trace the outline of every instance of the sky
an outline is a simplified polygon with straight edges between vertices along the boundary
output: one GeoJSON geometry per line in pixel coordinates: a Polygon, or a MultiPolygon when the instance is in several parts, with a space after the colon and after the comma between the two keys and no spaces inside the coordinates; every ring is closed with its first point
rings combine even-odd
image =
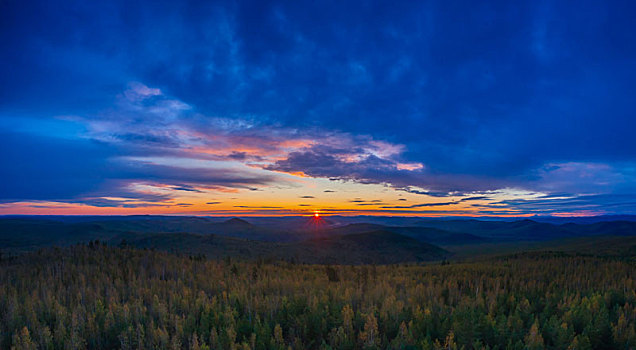
{"type": "Polygon", "coordinates": [[[636,21],[636,3],[629,1],[492,1],[283,1],[34,1],[0,0],[0,214],[83,214],[302,215],[308,214],[438,216],[571,216],[636,214],[636,21]]]}

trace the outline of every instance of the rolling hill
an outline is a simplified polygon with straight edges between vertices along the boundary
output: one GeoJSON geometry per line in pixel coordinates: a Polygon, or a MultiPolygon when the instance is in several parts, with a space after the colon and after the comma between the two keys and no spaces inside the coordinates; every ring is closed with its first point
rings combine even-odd
{"type": "Polygon", "coordinates": [[[434,244],[455,245],[483,243],[487,241],[487,239],[469,233],[455,232],[435,228],[412,226],[386,226],[378,224],[360,223],[356,223],[325,230],[320,233],[327,237],[337,235],[347,235],[382,230],[399,234],[414,238],[419,241],[434,244]]]}
{"type": "Polygon", "coordinates": [[[365,233],[314,239],[296,243],[279,243],[256,241],[213,235],[201,235],[186,233],[134,234],[120,235],[111,239],[110,244],[114,245],[123,242],[127,245],[139,248],[146,248],[193,255],[204,255],[209,258],[222,258],[228,256],[250,259],[281,259],[300,263],[321,264],[384,264],[438,260],[448,257],[449,253],[442,248],[429,244],[420,242],[412,238],[386,231],[375,231],[365,233]]]}
{"type": "Polygon", "coordinates": [[[267,257],[293,259],[302,262],[335,262],[341,260],[346,263],[414,261],[436,259],[445,254],[438,246],[453,252],[458,257],[502,253],[524,249],[549,249],[590,251],[597,247],[606,247],[605,252],[618,251],[628,254],[630,250],[622,249],[630,237],[636,236],[636,222],[628,221],[553,224],[529,220],[503,221],[455,220],[409,220],[407,226],[389,225],[362,222],[346,224],[328,221],[312,225],[308,217],[265,219],[254,219],[258,224],[239,218],[178,217],[166,216],[132,216],[124,217],[0,217],[0,250],[11,255],[50,246],[64,246],[96,240],[106,241],[116,245],[123,239],[138,247],[178,251],[210,256],[267,257]]]}
{"type": "Polygon", "coordinates": [[[57,220],[53,218],[21,217],[0,219],[0,249],[17,253],[54,245],[63,246],[93,240],[101,240],[106,241],[125,233],[189,233],[203,235],[211,234],[262,241],[281,242],[299,241],[305,238],[291,231],[253,225],[244,220],[235,218],[219,222],[211,218],[195,217],[145,216],[108,218],[94,217],[89,221],[78,218],[72,218],[68,220],[57,220]]]}
{"type": "Polygon", "coordinates": [[[295,250],[301,261],[312,263],[327,263],[334,264],[343,262],[368,264],[372,263],[381,264],[386,264],[404,262],[439,260],[449,256],[447,251],[439,247],[426,243],[421,242],[413,238],[387,231],[381,230],[370,232],[336,236],[309,240],[296,245],[295,250]]]}
{"type": "Polygon", "coordinates": [[[536,241],[551,240],[562,238],[586,236],[609,235],[631,236],[636,234],[636,222],[628,221],[597,222],[588,224],[580,224],[568,223],[559,225],[525,219],[516,221],[483,221],[471,219],[469,220],[426,220],[418,222],[416,226],[434,228],[452,232],[466,233],[499,241],[536,241]]]}
{"type": "Polygon", "coordinates": [[[471,260],[523,252],[560,252],[596,256],[628,258],[633,259],[636,255],[636,236],[616,236],[603,235],[599,236],[591,236],[568,238],[545,241],[501,242],[459,246],[441,246],[452,252],[454,259],[462,260],[466,259],[471,260]]]}

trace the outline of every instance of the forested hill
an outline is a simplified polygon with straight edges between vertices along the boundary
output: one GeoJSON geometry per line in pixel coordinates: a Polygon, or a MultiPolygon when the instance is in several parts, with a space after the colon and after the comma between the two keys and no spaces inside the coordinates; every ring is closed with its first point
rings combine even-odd
{"type": "Polygon", "coordinates": [[[111,245],[124,244],[139,248],[148,248],[215,258],[233,257],[251,260],[261,259],[272,260],[286,260],[301,263],[336,264],[381,264],[440,260],[450,256],[449,252],[439,247],[418,241],[412,238],[388,232],[377,231],[366,233],[334,237],[323,239],[314,239],[296,243],[277,243],[247,240],[229,237],[213,235],[200,235],[184,233],[140,234],[128,234],[114,237],[111,241],[111,245]]]}
{"type": "Polygon", "coordinates": [[[600,258],[547,253],[520,254],[468,264],[391,265],[381,266],[330,266],[236,261],[232,259],[207,260],[155,251],[93,245],[51,248],[0,261],[0,349],[151,349],[519,349],[633,349],[636,345],[636,267],[633,261],[614,258],[600,258]]]}
{"type": "Polygon", "coordinates": [[[0,217],[0,248],[17,252],[25,251],[53,245],[63,246],[98,239],[104,241],[123,234],[184,233],[203,235],[216,235],[268,242],[299,242],[320,237],[327,237],[376,231],[386,231],[414,238],[421,242],[437,245],[455,245],[478,244],[491,242],[543,241],[567,238],[598,236],[636,236],[636,221],[605,221],[580,224],[572,223],[554,224],[529,220],[504,221],[456,220],[408,220],[402,225],[395,225],[399,220],[386,218],[391,224],[371,223],[363,220],[376,222],[380,220],[361,216],[356,223],[356,218],[331,218],[322,221],[320,226],[308,224],[308,217],[233,219],[201,217],[150,216],[78,217],[26,217],[0,217]]]}
{"type": "Polygon", "coordinates": [[[153,216],[126,216],[122,217],[0,217],[0,254],[13,255],[52,246],[64,246],[98,240],[116,246],[124,242],[131,246],[171,251],[214,258],[229,256],[251,259],[268,258],[293,260],[304,263],[358,264],[367,263],[393,263],[438,260],[453,256],[457,258],[470,258],[477,255],[499,254],[531,249],[571,251],[579,251],[587,254],[636,255],[632,236],[636,238],[636,222],[628,221],[552,224],[528,220],[506,221],[452,220],[408,220],[408,226],[386,225],[366,222],[343,224],[338,217],[313,223],[308,217],[266,219],[256,219],[153,216]]]}
{"type": "Polygon", "coordinates": [[[303,242],[297,245],[296,253],[300,260],[312,263],[320,263],[343,264],[343,262],[352,262],[366,264],[385,264],[405,262],[416,262],[438,260],[449,257],[449,252],[437,246],[421,242],[413,238],[391,232],[379,230],[365,233],[354,234],[315,239],[303,242]]]}

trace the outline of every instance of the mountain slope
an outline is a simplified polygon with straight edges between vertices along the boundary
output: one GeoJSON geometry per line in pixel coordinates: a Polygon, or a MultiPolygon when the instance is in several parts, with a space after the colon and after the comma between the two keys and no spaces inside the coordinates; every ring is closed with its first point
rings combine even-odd
{"type": "Polygon", "coordinates": [[[314,239],[300,243],[295,250],[300,260],[313,263],[341,263],[345,260],[347,264],[367,264],[372,263],[383,264],[413,261],[422,261],[439,260],[449,255],[447,251],[439,247],[426,243],[421,242],[413,238],[387,231],[380,230],[369,232],[314,239]]]}
{"type": "Polygon", "coordinates": [[[202,254],[210,258],[219,258],[230,256],[251,259],[279,259],[292,260],[300,263],[321,264],[382,264],[438,260],[446,257],[450,254],[440,247],[420,242],[412,238],[385,231],[374,232],[309,240],[298,243],[279,243],[256,241],[213,235],[200,235],[184,233],[138,234],[129,234],[117,236],[110,244],[115,244],[124,240],[128,245],[140,248],[148,248],[195,255],[202,254]]]}
{"type": "Polygon", "coordinates": [[[361,223],[359,224],[351,224],[323,231],[323,236],[328,237],[336,235],[347,235],[381,230],[396,233],[414,238],[419,241],[433,244],[454,245],[473,244],[486,242],[486,239],[472,234],[460,232],[453,232],[435,228],[411,226],[402,227],[398,226],[387,226],[376,224],[361,223]]]}
{"type": "Polygon", "coordinates": [[[509,222],[501,221],[481,221],[480,220],[450,220],[440,221],[426,220],[418,222],[418,226],[441,229],[446,231],[466,233],[497,240],[516,241],[539,241],[581,236],[606,235],[636,235],[636,222],[625,221],[603,222],[588,224],[567,224],[557,225],[525,219],[523,220],[509,222]]]}
{"type": "Polygon", "coordinates": [[[185,232],[204,235],[211,234],[265,241],[277,241],[282,242],[303,240],[295,232],[253,225],[244,220],[236,218],[221,222],[208,218],[200,217],[137,216],[133,217],[102,218],[93,216],[91,220],[72,219],[64,220],[57,220],[46,218],[25,217],[21,218],[0,218],[0,248],[16,253],[54,245],[62,246],[94,240],[109,240],[116,236],[126,233],[181,233],[185,232]]]}

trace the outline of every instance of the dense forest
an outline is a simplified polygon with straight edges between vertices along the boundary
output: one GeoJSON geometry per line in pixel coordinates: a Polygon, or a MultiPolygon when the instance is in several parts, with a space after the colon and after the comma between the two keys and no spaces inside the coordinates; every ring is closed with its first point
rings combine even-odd
{"type": "Polygon", "coordinates": [[[227,258],[217,260],[127,247],[119,248],[93,243],[65,248],[48,248],[16,257],[4,258],[0,263],[0,349],[72,349],[95,348],[148,349],[166,348],[181,349],[600,349],[630,349],[636,347],[636,265],[633,259],[609,258],[543,252],[511,255],[468,263],[445,263],[346,266],[304,265],[281,261],[243,261],[227,258]]]}

